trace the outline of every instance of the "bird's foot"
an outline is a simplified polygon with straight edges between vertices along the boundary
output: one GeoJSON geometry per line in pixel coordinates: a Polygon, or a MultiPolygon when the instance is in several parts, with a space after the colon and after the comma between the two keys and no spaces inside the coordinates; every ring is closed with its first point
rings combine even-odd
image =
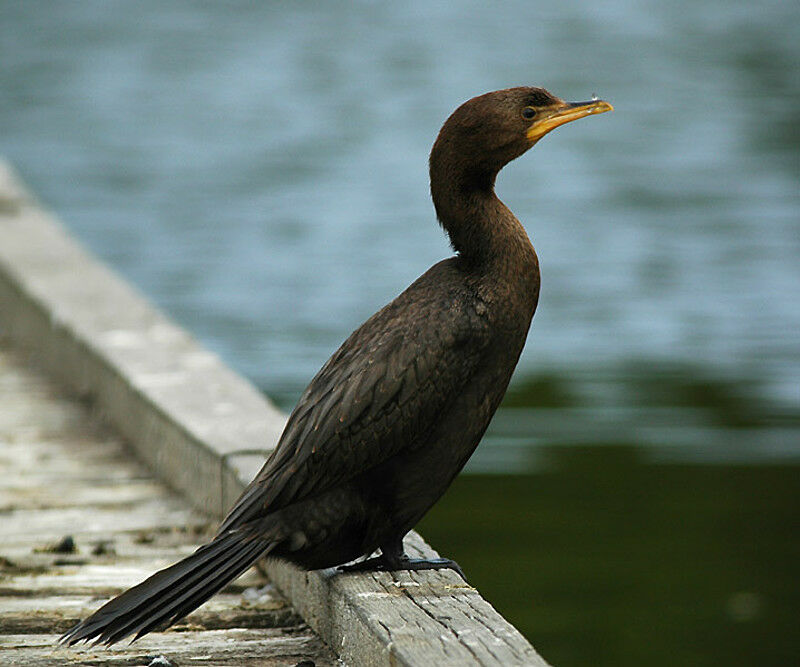
{"type": "Polygon", "coordinates": [[[389,560],[382,555],[351,564],[340,566],[336,569],[341,572],[395,571],[402,570],[428,570],[451,569],[457,572],[465,582],[467,581],[462,569],[457,562],[450,559],[442,558],[428,559],[410,558],[404,555],[396,559],[389,560]]]}
{"type": "Polygon", "coordinates": [[[405,558],[397,569],[408,570],[428,570],[451,569],[455,571],[465,582],[467,581],[463,571],[459,564],[454,560],[445,558],[425,559],[405,558]]]}

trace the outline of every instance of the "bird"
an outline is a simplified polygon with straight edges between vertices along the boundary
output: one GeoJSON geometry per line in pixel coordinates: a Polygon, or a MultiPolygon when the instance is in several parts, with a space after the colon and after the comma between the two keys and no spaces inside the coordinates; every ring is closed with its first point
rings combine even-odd
{"type": "Polygon", "coordinates": [[[60,637],[68,646],[83,640],[109,645],[133,634],[133,641],[155,629],[163,629],[183,618],[264,556],[288,561],[308,570],[345,565],[343,571],[461,569],[450,559],[412,559],[404,554],[403,538],[444,493],[478,445],[504,395],[523,348],[540,295],[539,259],[523,226],[494,192],[498,172],[556,127],[577,119],[613,110],[607,101],[567,102],[539,87],[522,86],[489,92],[464,102],[444,122],[429,157],[430,188],[436,216],[455,253],[437,263],[353,332],[322,367],[300,397],[273,452],[223,520],[212,540],[184,559],[112,599],[60,637]]]}

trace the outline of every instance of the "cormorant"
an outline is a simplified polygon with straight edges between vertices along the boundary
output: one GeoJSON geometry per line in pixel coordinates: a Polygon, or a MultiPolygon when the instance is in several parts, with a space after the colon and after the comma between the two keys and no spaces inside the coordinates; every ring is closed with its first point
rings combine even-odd
{"type": "Polygon", "coordinates": [[[444,123],[429,157],[431,192],[438,220],[457,254],[434,265],[394,300],[370,318],[350,336],[319,371],[300,398],[273,453],[223,521],[214,539],[180,562],[157,573],[106,604],[61,637],[68,644],[91,639],[110,645],[131,634],[136,638],[185,616],[264,556],[288,560],[308,570],[336,566],[381,550],[381,554],[350,569],[425,569],[457,566],[451,561],[412,560],[404,555],[402,539],[446,490],[476,448],[504,394],[523,347],[538,300],[540,279],[537,255],[522,225],[494,193],[495,178],[502,167],[525,152],[554,127],[585,116],[612,110],[602,99],[569,104],[541,88],[520,87],[487,93],[463,103],[444,123]]]}

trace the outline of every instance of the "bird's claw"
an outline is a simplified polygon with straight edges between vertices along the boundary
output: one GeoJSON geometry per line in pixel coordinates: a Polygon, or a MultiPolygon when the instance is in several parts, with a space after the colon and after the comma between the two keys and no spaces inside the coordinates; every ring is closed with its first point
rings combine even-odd
{"type": "Polygon", "coordinates": [[[377,556],[358,562],[340,566],[336,569],[343,573],[377,571],[428,570],[451,569],[458,573],[465,582],[467,581],[463,571],[457,562],[447,558],[424,559],[411,558],[404,556],[393,562],[388,562],[384,556],[377,556]]]}

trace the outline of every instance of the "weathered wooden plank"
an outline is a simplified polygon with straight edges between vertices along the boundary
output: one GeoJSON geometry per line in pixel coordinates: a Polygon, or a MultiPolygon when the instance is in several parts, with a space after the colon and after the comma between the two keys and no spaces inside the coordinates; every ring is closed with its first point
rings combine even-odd
{"type": "MultiPolygon", "coordinates": [[[[99,563],[92,556],[59,555],[46,566],[34,567],[20,566],[2,569],[3,577],[0,581],[0,595],[22,595],[42,597],[60,594],[69,595],[93,594],[97,597],[110,597],[120,593],[190,553],[194,548],[177,548],[164,557],[127,559],[111,558],[99,563]]],[[[244,574],[235,584],[231,584],[229,590],[240,589],[244,586],[256,586],[264,582],[259,576],[244,574]]]]}
{"type": "MultiPolygon", "coordinates": [[[[248,595],[239,593],[220,593],[176,626],[177,631],[184,631],[188,628],[201,628],[207,630],[238,628],[256,629],[261,628],[292,627],[303,625],[303,619],[282,596],[275,594],[251,600],[248,595]]],[[[66,593],[48,596],[33,595],[22,597],[3,596],[0,618],[0,636],[11,634],[45,634],[62,633],[97,609],[100,601],[96,595],[74,595],[66,593]]],[[[256,589],[247,589],[247,593],[256,589]]]]}
{"type": "Polygon", "coordinates": [[[130,647],[92,648],[78,650],[59,647],[56,643],[58,636],[53,634],[25,634],[4,636],[0,648],[0,663],[20,667],[34,666],[38,667],[74,664],[91,665],[125,665],[146,666],[158,655],[166,656],[170,662],[161,664],[186,665],[244,666],[251,665],[285,667],[293,667],[303,661],[310,661],[317,667],[331,667],[336,663],[318,637],[306,629],[265,629],[253,630],[233,628],[188,633],[171,631],[142,639],[130,647]]]}
{"type": "Polygon", "coordinates": [[[196,524],[205,525],[205,521],[201,521],[189,509],[176,504],[173,497],[172,502],[149,501],[136,506],[136,513],[126,509],[116,510],[96,507],[88,513],[84,507],[39,508],[32,510],[14,510],[6,513],[3,519],[3,531],[13,535],[17,538],[43,534],[60,535],[68,532],[77,538],[86,539],[116,531],[138,531],[156,528],[196,524]]]}
{"type": "Polygon", "coordinates": [[[285,599],[253,568],[157,640],[114,649],[58,647],[57,637],[108,599],[194,550],[207,536],[207,520],[186,507],[185,501],[168,492],[127,455],[120,440],[96,425],[83,406],[58,395],[51,383],[27,370],[0,344],[0,480],[0,598],[0,665],[120,664],[147,665],[161,653],[173,664],[254,665],[292,665],[311,659],[318,665],[333,665],[334,656],[285,599]]]}
{"type": "MultiPolygon", "coordinates": [[[[528,644],[517,641],[518,631],[492,608],[477,591],[452,570],[414,572],[376,573],[368,577],[358,574],[342,574],[332,569],[298,578],[290,565],[276,563],[269,571],[271,577],[292,600],[305,619],[325,636],[335,650],[347,654],[354,664],[449,665],[489,664],[504,665],[533,665],[542,667],[547,664],[528,644]]],[[[439,555],[417,535],[413,534],[404,542],[408,553],[418,557],[435,558],[439,555]]]]}
{"type": "MultiPolygon", "coordinates": [[[[79,438],[65,425],[60,428],[57,433],[49,435],[38,432],[31,433],[25,428],[14,429],[13,423],[0,424],[0,433],[5,433],[3,450],[0,454],[4,464],[11,470],[17,468],[24,472],[26,476],[36,475],[39,461],[43,459],[56,462],[70,471],[70,478],[77,476],[81,479],[99,479],[107,471],[127,474],[131,479],[137,478],[152,479],[152,474],[143,466],[119,466],[120,462],[125,462],[130,459],[130,452],[115,440],[102,440],[99,436],[90,434],[79,438]]],[[[43,471],[57,472],[56,466],[42,466],[43,471]]],[[[38,419],[42,412],[40,408],[32,414],[32,418],[38,419]]]]}
{"type": "Polygon", "coordinates": [[[88,483],[84,481],[56,487],[53,483],[59,478],[53,474],[48,483],[30,484],[30,478],[18,479],[15,484],[0,485],[0,512],[21,511],[32,511],[44,508],[55,510],[64,509],[68,507],[79,508],[89,507],[106,509],[130,507],[145,502],[151,503],[165,500],[169,494],[162,484],[151,481],[130,480],[123,485],[106,482],[100,484],[95,479],[88,483]]]}
{"type": "MultiPolygon", "coordinates": [[[[208,534],[203,523],[197,525],[150,527],[146,529],[127,532],[121,531],[90,535],[87,537],[71,534],[31,536],[4,535],[0,546],[0,552],[18,566],[23,568],[48,563],[54,559],[65,558],[57,552],[50,552],[52,547],[67,537],[72,538],[75,548],[67,555],[79,557],[91,556],[93,562],[102,562],[114,560],[149,559],[169,559],[180,553],[189,553],[208,534]]],[[[4,563],[0,561],[0,571],[4,567],[4,563]]]]}

